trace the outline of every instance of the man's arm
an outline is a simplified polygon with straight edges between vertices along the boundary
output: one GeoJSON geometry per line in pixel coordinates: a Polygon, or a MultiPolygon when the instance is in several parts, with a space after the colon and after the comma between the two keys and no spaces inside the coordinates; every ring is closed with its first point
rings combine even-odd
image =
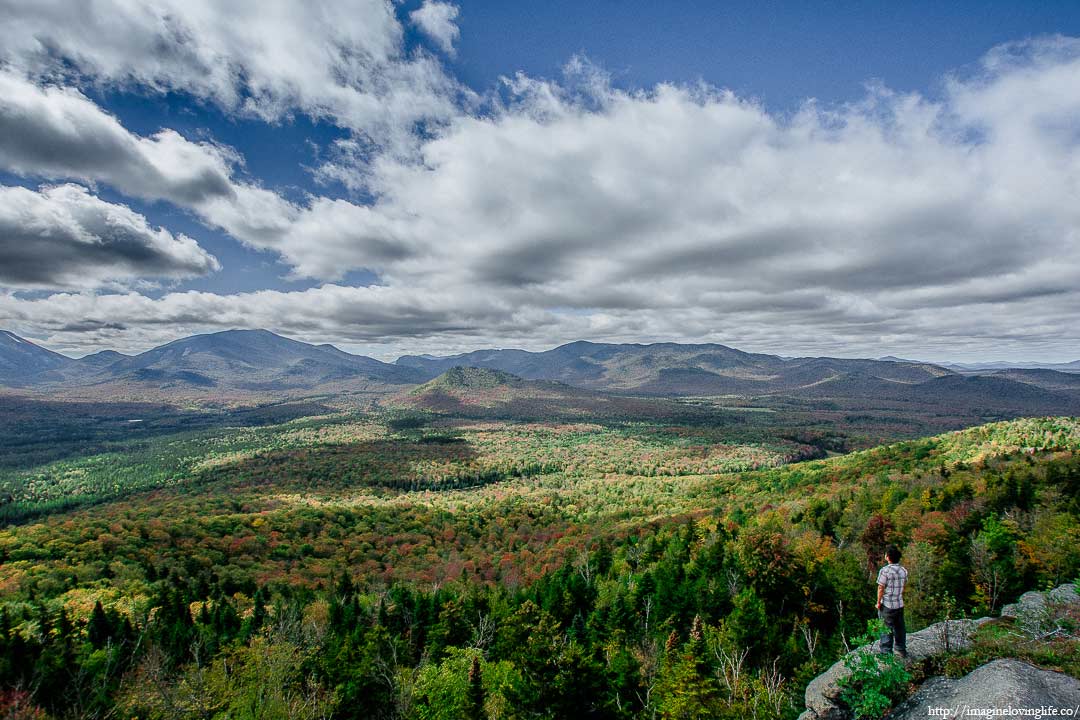
{"type": "Polygon", "coordinates": [[[882,584],[877,584],[877,601],[875,605],[876,609],[881,609],[885,587],[886,586],[882,584]]]}

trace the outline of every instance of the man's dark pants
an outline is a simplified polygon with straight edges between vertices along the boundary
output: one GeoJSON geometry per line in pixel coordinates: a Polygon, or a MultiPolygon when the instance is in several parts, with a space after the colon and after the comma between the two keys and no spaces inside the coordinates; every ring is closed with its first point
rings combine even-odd
{"type": "Polygon", "coordinates": [[[896,649],[902,654],[906,654],[906,631],[903,611],[903,607],[892,609],[882,607],[879,611],[879,618],[883,620],[886,626],[886,632],[880,637],[880,649],[882,653],[891,653],[895,642],[896,649]]]}

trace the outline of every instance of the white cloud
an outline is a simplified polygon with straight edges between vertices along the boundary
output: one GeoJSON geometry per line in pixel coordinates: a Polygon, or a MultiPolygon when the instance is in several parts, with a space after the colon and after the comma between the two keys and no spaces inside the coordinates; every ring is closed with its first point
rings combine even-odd
{"type": "Polygon", "coordinates": [[[647,92],[611,88],[594,68],[575,62],[571,82],[558,83],[519,77],[507,81],[510,101],[491,116],[462,116],[421,148],[423,163],[404,163],[385,156],[364,171],[378,198],[370,210],[350,218],[357,235],[383,238],[410,251],[385,259],[381,278],[395,288],[467,288],[524,308],[572,310],[631,325],[644,314],[661,312],[669,327],[699,337],[675,319],[705,315],[699,332],[723,328],[729,341],[740,345],[764,321],[784,328],[779,338],[796,338],[805,330],[822,345],[870,347],[889,338],[933,335],[934,318],[957,312],[976,312],[977,324],[961,323],[984,348],[1018,333],[1016,308],[1038,309],[1042,327],[1055,327],[1060,347],[1078,347],[1080,329],[1065,321],[1080,307],[1080,86],[1080,41],[1056,38],[1007,47],[989,55],[976,73],[951,80],[940,100],[873,87],[861,102],[835,109],[807,105],[791,119],[771,115],[758,105],[707,87],[659,86],[647,92]]]}
{"type": "Polygon", "coordinates": [[[0,283],[15,288],[95,287],[108,282],[129,281],[147,277],[180,278],[202,275],[219,269],[218,261],[190,238],[151,227],[144,217],[125,206],[105,202],[89,194],[85,188],[74,185],[60,185],[36,192],[22,187],[0,187],[0,283]]]}
{"type": "Polygon", "coordinates": [[[15,72],[0,70],[0,166],[19,174],[106,182],[128,196],[166,200],[182,205],[196,204],[213,197],[231,195],[230,166],[237,160],[231,151],[209,143],[191,143],[172,130],[163,130],[148,139],[128,133],[115,117],[106,113],[79,91],[50,85],[40,86],[15,72]]]}
{"type": "Polygon", "coordinates": [[[455,51],[455,44],[460,36],[460,31],[456,23],[460,8],[453,4],[436,0],[424,0],[422,6],[410,14],[410,18],[415,26],[430,38],[447,54],[453,55],[455,51]]]}
{"type": "Polygon", "coordinates": [[[156,0],[152,3],[123,0],[93,0],[86,2],[0,0],[0,60],[35,74],[53,74],[71,69],[94,82],[122,87],[135,85],[157,91],[182,91],[220,106],[225,110],[277,122],[297,110],[360,133],[378,145],[406,152],[413,142],[412,127],[417,122],[439,122],[455,113],[454,97],[467,92],[448,76],[435,58],[422,52],[408,52],[403,43],[403,30],[391,3],[385,0],[361,0],[345,3],[322,0],[300,3],[283,0],[156,0]]]}
{"type": "MultiPolygon", "coordinates": [[[[332,173],[371,189],[375,199],[369,206],[318,197],[298,205],[226,173],[227,191],[206,193],[188,202],[196,214],[254,247],[274,249],[301,275],[333,280],[358,267],[377,271],[382,287],[236,296],[170,294],[159,300],[70,297],[29,300],[9,297],[4,307],[10,321],[54,327],[47,318],[131,308],[125,337],[145,339],[218,324],[265,325],[320,341],[342,339],[405,350],[456,349],[486,344],[543,346],[580,337],[617,340],[702,339],[767,351],[950,356],[1033,348],[1062,360],[1080,348],[1080,203],[1080,40],[1053,38],[999,48],[967,75],[951,77],[938,99],[873,87],[860,102],[830,109],[808,104],[793,116],[780,116],[714,87],[665,85],[635,92],[611,87],[603,73],[578,59],[560,83],[521,76],[506,80],[504,96],[484,115],[459,110],[418,146],[418,158],[383,153],[355,168],[349,156],[364,156],[364,145],[347,143],[332,173]]],[[[229,166],[234,162],[221,147],[131,136],[134,142],[196,150],[229,166]]],[[[105,183],[121,173],[94,175],[105,183]]]]}
{"type": "Polygon", "coordinates": [[[293,204],[273,191],[234,178],[234,168],[241,160],[233,150],[208,142],[191,142],[168,128],[148,138],[129,133],[117,120],[76,89],[40,85],[14,72],[0,70],[0,168],[28,177],[105,183],[128,196],[154,200],[164,200],[193,211],[207,225],[219,228],[252,248],[274,250],[295,268],[296,274],[334,278],[355,267],[378,268],[383,261],[402,257],[407,252],[373,231],[368,221],[360,222],[371,210],[342,200],[313,198],[305,205],[293,204]]]}

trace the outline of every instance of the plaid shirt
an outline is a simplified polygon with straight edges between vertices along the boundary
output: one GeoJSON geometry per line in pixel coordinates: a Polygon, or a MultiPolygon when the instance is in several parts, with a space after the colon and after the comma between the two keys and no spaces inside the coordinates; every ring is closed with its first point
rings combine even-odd
{"type": "Polygon", "coordinates": [[[896,609],[904,606],[902,594],[908,574],[907,569],[896,563],[890,563],[879,570],[877,581],[878,585],[884,586],[884,592],[882,598],[882,605],[888,609],[896,609]]]}

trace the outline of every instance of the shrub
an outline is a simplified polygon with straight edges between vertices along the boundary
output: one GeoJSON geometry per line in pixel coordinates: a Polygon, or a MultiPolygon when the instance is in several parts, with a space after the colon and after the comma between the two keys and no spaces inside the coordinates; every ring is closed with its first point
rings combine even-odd
{"type": "Polygon", "coordinates": [[[867,645],[871,647],[850,653],[844,659],[844,664],[852,673],[839,682],[841,688],[840,699],[852,712],[856,718],[880,718],[902,697],[911,677],[900,660],[890,654],[882,654],[872,651],[872,644],[884,630],[884,623],[879,619],[868,622],[866,635],[855,639],[858,646],[867,645]]]}

